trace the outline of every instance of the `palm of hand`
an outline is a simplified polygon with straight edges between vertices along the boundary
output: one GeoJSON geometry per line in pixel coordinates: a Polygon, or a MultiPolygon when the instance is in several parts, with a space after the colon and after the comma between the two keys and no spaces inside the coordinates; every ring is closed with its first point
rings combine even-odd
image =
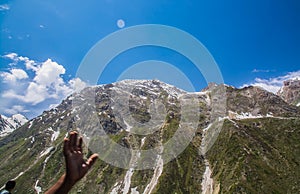
{"type": "Polygon", "coordinates": [[[87,161],[84,160],[82,150],[82,140],[81,136],[77,142],[78,135],[75,131],[70,133],[70,138],[64,140],[64,152],[66,163],[66,178],[73,184],[74,184],[84,176],[97,158],[97,154],[92,155],[87,161]]]}

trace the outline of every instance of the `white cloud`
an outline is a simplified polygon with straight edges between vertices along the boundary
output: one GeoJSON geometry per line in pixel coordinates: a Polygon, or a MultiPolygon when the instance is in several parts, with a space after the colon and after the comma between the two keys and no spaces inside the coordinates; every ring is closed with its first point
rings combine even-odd
{"type": "Polygon", "coordinates": [[[19,113],[25,113],[30,111],[28,110],[26,110],[24,106],[18,105],[13,105],[15,106],[10,107],[12,108],[6,109],[3,111],[7,114],[11,114],[11,115],[19,113]]]}
{"type": "Polygon", "coordinates": [[[87,84],[80,79],[79,78],[75,78],[71,80],[70,79],[69,84],[72,90],[75,90],[73,91],[78,92],[85,88],[87,85],[87,84]]]}
{"type": "Polygon", "coordinates": [[[65,68],[57,63],[52,61],[51,59],[47,59],[36,71],[36,75],[33,80],[42,85],[49,86],[52,84],[58,83],[58,84],[63,82],[62,77],[61,79],[60,75],[65,74],[65,68]]]}
{"type": "Polygon", "coordinates": [[[30,69],[36,71],[39,69],[36,67],[36,63],[32,60],[31,60],[27,57],[20,56],[16,58],[19,59],[17,60],[24,62],[26,67],[26,69],[30,69]]]}
{"type": "Polygon", "coordinates": [[[13,64],[17,64],[19,62],[23,62],[25,64],[26,68],[26,69],[30,69],[36,71],[37,71],[37,63],[35,61],[31,60],[27,57],[20,56],[19,57],[17,53],[11,53],[7,54],[1,57],[12,60],[13,62],[13,64]]]}
{"type": "Polygon", "coordinates": [[[18,55],[15,53],[10,53],[5,55],[2,57],[10,59],[14,61],[17,59],[18,55]]]}
{"type": "Polygon", "coordinates": [[[0,11],[3,11],[11,9],[10,8],[8,4],[3,4],[1,5],[0,6],[0,11]]]}
{"type": "MultiPolygon", "coordinates": [[[[3,92],[2,96],[6,98],[15,98],[24,102],[29,103],[35,105],[46,100],[51,98],[56,99],[60,99],[65,97],[75,91],[81,88],[86,86],[86,84],[78,78],[72,79],[67,83],[62,79],[61,75],[65,74],[65,68],[61,65],[49,59],[42,63],[38,66],[34,66],[35,68],[30,67],[34,72],[35,70],[35,75],[32,80],[28,82],[28,86],[26,90],[22,92],[23,91],[15,92],[14,90],[10,90],[3,92]]],[[[6,79],[15,79],[16,76],[10,73],[5,72],[6,79]]],[[[20,60],[30,61],[28,58],[20,60]]],[[[21,75],[17,74],[19,77],[16,78],[21,78],[21,75]]],[[[10,71],[15,72],[14,69],[10,71]]],[[[21,70],[25,73],[27,72],[21,70]]]]}
{"type": "Polygon", "coordinates": [[[26,72],[24,70],[20,69],[11,69],[10,72],[2,72],[0,75],[2,77],[3,77],[4,82],[13,83],[14,83],[18,80],[20,80],[28,78],[28,76],[26,72]]]}
{"type": "Polygon", "coordinates": [[[252,73],[265,73],[274,72],[275,70],[261,69],[254,69],[253,68],[252,73]]]}
{"type": "MultiPolygon", "coordinates": [[[[8,84],[5,91],[1,91],[0,90],[1,94],[0,98],[6,99],[16,99],[22,104],[20,105],[29,106],[33,109],[38,106],[39,103],[46,102],[42,104],[49,102],[49,104],[60,103],[61,100],[72,93],[80,90],[86,87],[86,83],[78,78],[74,78],[70,80],[64,80],[62,76],[65,74],[66,70],[64,67],[56,62],[49,59],[41,63],[32,60],[27,57],[19,56],[15,53],[11,53],[4,56],[2,56],[13,61],[19,65],[20,61],[26,68],[26,70],[13,68],[8,72],[4,72],[0,74],[3,78],[3,83],[12,83],[18,80],[22,80],[22,87],[17,87],[17,85],[12,84],[8,84]]],[[[14,112],[18,110],[17,107],[9,107],[4,112],[8,113],[9,111],[14,112]]]]}
{"type": "Polygon", "coordinates": [[[28,75],[27,74],[24,70],[20,69],[12,69],[11,71],[14,76],[18,79],[23,79],[28,78],[28,75]]]}
{"type": "Polygon", "coordinates": [[[39,103],[43,101],[48,98],[51,98],[52,96],[52,95],[48,93],[46,86],[38,84],[34,82],[30,82],[29,86],[28,87],[25,95],[19,97],[19,99],[25,102],[28,102],[33,104],[34,105],[39,103]]]}
{"type": "Polygon", "coordinates": [[[15,91],[11,89],[6,91],[5,90],[2,94],[2,97],[7,98],[18,98],[18,95],[14,92],[15,91]]]}
{"type": "Polygon", "coordinates": [[[245,84],[241,87],[243,87],[251,85],[261,87],[268,91],[269,91],[276,94],[281,87],[283,86],[283,82],[287,80],[296,79],[300,79],[300,69],[299,71],[291,72],[290,72],[285,75],[273,78],[265,79],[259,78],[255,78],[254,82],[253,82],[249,84],[245,84]]]}
{"type": "Polygon", "coordinates": [[[19,94],[17,93],[13,90],[8,90],[4,92],[3,91],[2,97],[7,98],[12,98],[17,99],[23,102],[33,104],[31,105],[35,105],[41,102],[42,102],[48,98],[52,98],[56,96],[52,94],[52,95],[48,93],[47,89],[45,86],[36,84],[35,82],[30,82],[28,87],[25,92],[25,94],[19,94]]]}

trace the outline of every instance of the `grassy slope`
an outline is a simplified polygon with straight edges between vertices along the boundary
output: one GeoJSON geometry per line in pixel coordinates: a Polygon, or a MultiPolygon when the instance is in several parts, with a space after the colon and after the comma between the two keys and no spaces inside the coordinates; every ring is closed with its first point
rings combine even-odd
{"type": "Polygon", "coordinates": [[[159,183],[154,193],[163,193],[167,194],[176,193],[180,194],[187,193],[198,193],[201,189],[201,185],[202,175],[204,172],[204,163],[203,158],[199,156],[198,152],[198,148],[197,148],[191,144],[185,149],[186,150],[175,159],[168,163],[164,167],[163,172],[159,180],[159,183]]]}
{"type": "Polygon", "coordinates": [[[213,178],[221,185],[220,189],[221,193],[300,193],[300,128],[300,119],[283,119],[265,118],[263,119],[248,119],[239,121],[235,121],[239,128],[235,127],[232,122],[226,120],[223,128],[216,142],[207,155],[212,166],[213,170],[213,178]]]}

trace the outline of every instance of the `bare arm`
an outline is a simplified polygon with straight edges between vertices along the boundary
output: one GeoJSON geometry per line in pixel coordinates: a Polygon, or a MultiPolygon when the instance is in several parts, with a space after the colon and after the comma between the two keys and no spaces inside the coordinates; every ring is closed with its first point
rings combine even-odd
{"type": "Polygon", "coordinates": [[[78,133],[74,132],[70,132],[70,138],[65,138],[64,140],[63,151],[66,163],[66,172],[48,191],[44,194],[64,194],[68,193],[71,189],[73,185],[83,177],[94,163],[98,157],[98,154],[93,154],[86,162],[83,158],[82,147],[82,139],[80,136],[78,140],[78,133]]]}

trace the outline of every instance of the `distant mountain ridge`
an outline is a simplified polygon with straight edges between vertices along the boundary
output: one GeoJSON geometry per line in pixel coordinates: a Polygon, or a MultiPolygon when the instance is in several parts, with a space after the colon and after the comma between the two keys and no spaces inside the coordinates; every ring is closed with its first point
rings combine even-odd
{"type": "MultiPolygon", "coordinates": [[[[164,150],[165,143],[173,137],[179,127],[186,118],[181,118],[181,109],[180,100],[187,102],[194,97],[198,98],[199,122],[191,142],[175,159],[167,163],[159,155],[155,161],[142,157],[132,151],[130,161],[125,160],[120,162],[140,161],[142,165],[152,164],[153,168],[142,170],[126,169],[115,167],[102,160],[97,161],[88,175],[75,186],[70,193],[211,193],[300,193],[300,183],[300,108],[286,102],[280,97],[274,94],[253,86],[240,89],[223,85],[210,84],[206,89],[200,92],[189,93],[157,80],[127,80],[105,85],[89,87],[64,99],[60,105],[38,116],[0,140],[0,169],[9,169],[0,171],[0,184],[4,184],[7,179],[17,178],[16,193],[36,193],[42,189],[42,193],[59,178],[64,171],[64,161],[62,153],[62,141],[70,130],[79,129],[86,142],[85,152],[88,156],[93,152],[92,147],[101,146],[104,151],[98,154],[107,155],[115,151],[114,147],[108,146],[106,142],[97,143],[101,140],[97,134],[102,133],[97,130],[100,126],[113,141],[125,148],[136,150],[147,150],[158,147],[164,150]],[[156,119],[149,110],[162,111],[151,107],[154,103],[166,107],[162,125],[158,126],[151,134],[139,135],[132,133],[143,129],[142,125],[138,127],[131,124],[135,121],[146,123],[156,119]],[[123,96],[129,96],[124,106],[115,99],[127,99],[123,96]],[[219,108],[225,102],[226,109],[219,108]],[[206,153],[202,152],[203,148],[207,148],[206,153]]],[[[187,135],[193,126],[188,123],[183,126],[187,130],[180,135],[187,135]]]]}
{"type": "Polygon", "coordinates": [[[19,127],[26,123],[29,120],[26,117],[20,114],[15,114],[10,117],[7,117],[3,115],[0,115],[0,137],[6,136],[7,135],[12,132],[19,127]]]}

